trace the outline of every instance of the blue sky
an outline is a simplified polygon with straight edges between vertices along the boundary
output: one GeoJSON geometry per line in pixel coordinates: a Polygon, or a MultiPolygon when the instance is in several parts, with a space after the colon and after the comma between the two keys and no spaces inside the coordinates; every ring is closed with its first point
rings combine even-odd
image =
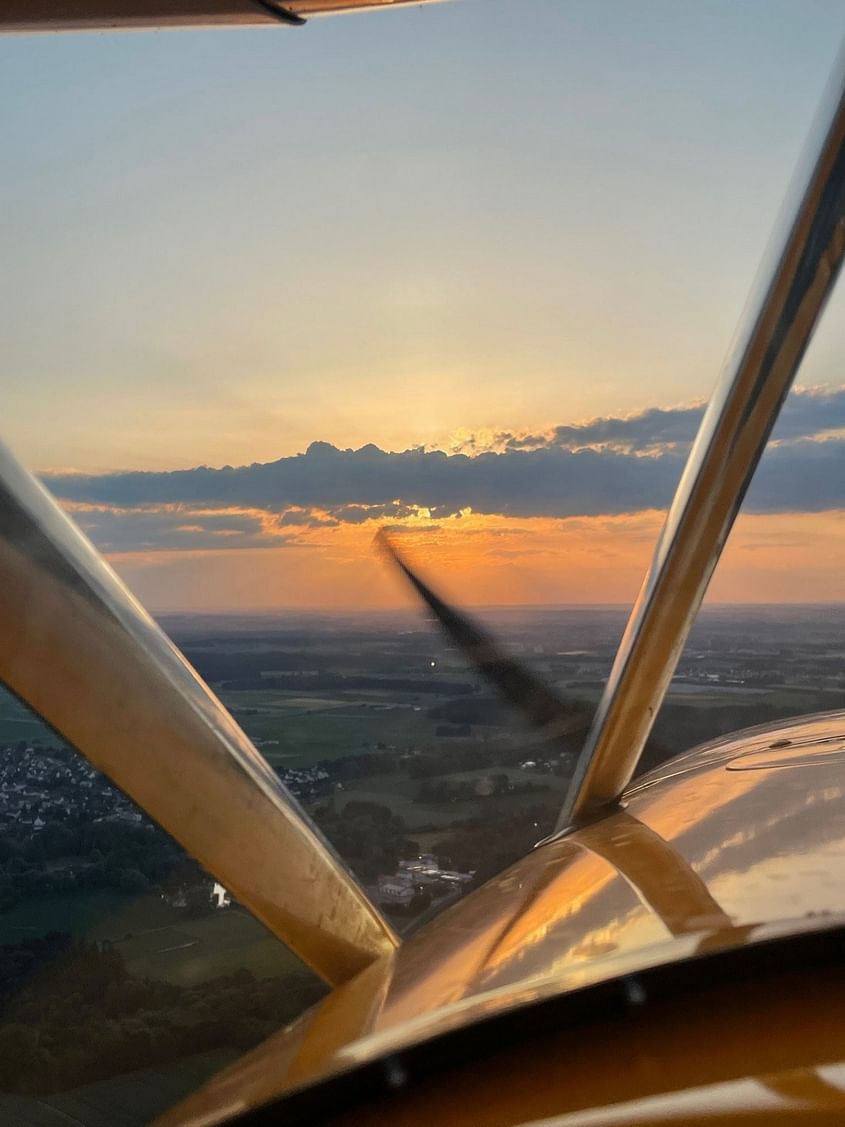
{"type": "MultiPolygon", "coordinates": [[[[313,440],[401,449],[417,443],[444,444],[461,429],[529,430],[706,396],[720,365],[845,25],[842,3],[574,3],[558,0],[458,0],[433,7],[313,21],[304,29],[20,37],[0,41],[4,217],[2,302],[7,440],[37,468],[161,468],[268,460],[303,450],[313,440]]],[[[838,383],[842,333],[827,325],[808,362],[804,383],[838,383]]]]}

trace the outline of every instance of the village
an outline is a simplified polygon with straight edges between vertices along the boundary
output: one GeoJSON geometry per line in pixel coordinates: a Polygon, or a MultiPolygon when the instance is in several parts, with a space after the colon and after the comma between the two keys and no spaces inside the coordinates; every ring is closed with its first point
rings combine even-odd
{"type": "MultiPolygon", "coordinates": [[[[155,829],[146,816],[102,775],[72,749],[63,745],[44,747],[21,743],[0,747],[0,841],[11,840],[21,845],[44,833],[52,837],[57,826],[68,828],[102,825],[155,829]]],[[[369,891],[384,909],[405,913],[457,895],[472,883],[474,874],[441,869],[435,855],[423,854],[400,860],[394,872],[380,873],[369,891]]],[[[287,768],[278,772],[282,782],[295,798],[310,802],[343,784],[335,783],[324,766],[287,768]]],[[[202,887],[209,886],[199,902],[210,908],[227,908],[233,903],[226,888],[210,878],[202,881],[202,887]]],[[[163,899],[173,908],[196,908],[198,898],[184,885],[176,884],[162,890],[163,899]]],[[[63,867],[67,876],[76,877],[80,868],[71,861],[63,867]]],[[[63,868],[52,863],[53,880],[63,868]]],[[[24,886],[39,891],[39,885],[31,882],[24,886]]]]}

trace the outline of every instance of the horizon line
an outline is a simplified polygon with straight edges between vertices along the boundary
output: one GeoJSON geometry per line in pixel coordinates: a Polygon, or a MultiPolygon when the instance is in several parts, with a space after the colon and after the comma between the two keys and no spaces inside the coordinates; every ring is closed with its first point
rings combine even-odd
{"type": "MultiPolygon", "coordinates": [[[[156,617],[260,617],[289,616],[339,617],[398,614],[427,614],[423,608],[412,606],[361,608],[313,607],[284,606],[271,608],[227,609],[204,609],[198,610],[171,608],[148,608],[150,614],[156,617]]],[[[463,604],[461,609],[477,612],[520,612],[551,610],[614,610],[630,612],[631,603],[535,603],[513,604],[463,604]]],[[[845,600],[822,601],[766,602],[760,601],[748,602],[732,601],[710,602],[702,606],[699,613],[721,608],[778,609],[810,609],[845,608],[845,600]]]]}

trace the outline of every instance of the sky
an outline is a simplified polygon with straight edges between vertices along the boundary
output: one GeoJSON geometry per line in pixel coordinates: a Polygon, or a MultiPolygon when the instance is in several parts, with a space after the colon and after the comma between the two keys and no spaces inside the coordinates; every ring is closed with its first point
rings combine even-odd
{"type": "MultiPolygon", "coordinates": [[[[19,37],[0,39],[1,252],[2,436],[45,483],[153,611],[397,606],[408,597],[371,546],[378,527],[392,526],[417,564],[449,595],[464,603],[626,603],[635,596],[705,400],[715,382],[845,30],[845,3],[824,0],[636,3],[604,0],[455,0],[440,5],[311,21],[305,28],[19,37]]],[[[844,600],[845,292],[831,302],[710,592],[718,601],[811,602],[844,600]]]]}

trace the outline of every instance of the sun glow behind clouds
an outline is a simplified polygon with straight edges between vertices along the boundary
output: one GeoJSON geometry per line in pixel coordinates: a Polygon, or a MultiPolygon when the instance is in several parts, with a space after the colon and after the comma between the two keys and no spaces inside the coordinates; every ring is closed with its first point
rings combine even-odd
{"type": "MultiPolygon", "coordinates": [[[[701,416],[699,404],[641,411],[523,431],[455,431],[450,451],[413,448],[395,454],[371,444],[344,450],[322,441],[310,443],[304,452],[266,463],[173,472],[50,475],[46,481],[89,536],[150,606],[158,610],[265,610],[288,607],[345,609],[397,607],[411,602],[407,590],[373,552],[372,539],[382,526],[392,530],[418,568],[451,598],[463,604],[630,603],[636,595],[701,416]]],[[[845,599],[842,561],[845,544],[845,440],[835,432],[845,429],[845,388],[797,389],[788,401],[713,585],[712,598],[731,602],[818,602],[845,599]]]]}
{"type": "MultiPolygon", "coordinates": [[[[635,598],[662,522],[662,513],[651,511],[629,515],[561,519],[482,516],[469,512],[433,522],[420,512],[394,531],[410,559],[444,595],[463,605],[495,605],[591,603],[629,603],[635,598]]],[[[374,549],[373,538],[381,522],[370,520],[360,523],[298,528],[293,535],[276,540],[284,547],[114,552],[108,558],[137,594],[156,611],[266,611],[276,609],[384,609],[415,605],[405,586],[374,549]]],[[[820,602],[845,600],[845,579],[839,562],[845,555],[845,513],[741,516],[710,593],[715,602],[820,602]]]]}

